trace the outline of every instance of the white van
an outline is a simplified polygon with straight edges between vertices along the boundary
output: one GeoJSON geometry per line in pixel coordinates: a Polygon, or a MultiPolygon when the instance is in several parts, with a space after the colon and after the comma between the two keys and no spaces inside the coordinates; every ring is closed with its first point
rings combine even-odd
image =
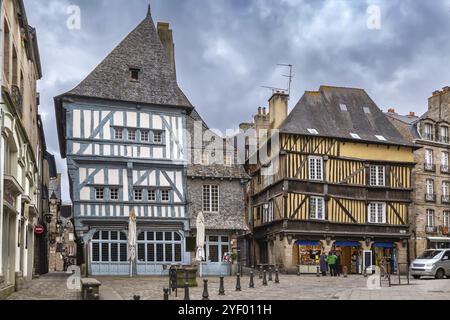
{"type": "Polygon", "coordinates": [[[421,276],[433,276],[437,279],[441,279],[445,276],[450,279],[450,249],[430,249],[432,250],[427,250],[411,264],[410,270],[410,274],[416,279],[420,279],[421,276]]]}

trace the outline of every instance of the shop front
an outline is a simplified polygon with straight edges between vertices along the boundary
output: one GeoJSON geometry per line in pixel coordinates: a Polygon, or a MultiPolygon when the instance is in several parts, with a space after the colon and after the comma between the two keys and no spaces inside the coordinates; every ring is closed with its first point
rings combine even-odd
{"type": "Polygon", "coordinates": [[[349,274],[362,274],[362,261],[363,253],[360,242],[356,241],[335,241],[333,248],[340,257],[340,263],[341,273],[343,273],[345,266],[349,274]]]}
{"type": "Polygon", "coordinates": [[[450,249],[450,237],[430,237],[426,240],[428,240],[428,249],[450,249]]]}
{"type": "Polygon", "coordinates": [[[320,255],[324,249],[321,242],[322,241],[298,240],[293,247],[294,253],[294,257],[297,257],[297,264],[301,273],[304,274],[312,274],[317,272],[317,268],[320,264],[320,255]]]}

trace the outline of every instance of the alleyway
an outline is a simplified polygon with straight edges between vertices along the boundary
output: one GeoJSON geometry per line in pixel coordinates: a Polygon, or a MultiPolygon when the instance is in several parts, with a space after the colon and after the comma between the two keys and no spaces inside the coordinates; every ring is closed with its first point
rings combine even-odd
{"type": "MultiPolygon", "coordinates": [[[[225,278],[225,296],[218,296],[219,278],[209,278],[209,294],[211,300],[254,300],[255,298],[263,300],[280,300],[284,299],[303,300],[403,300],[450,300],[450,279],[438,280],[431,279],[417,280],[412,280],[410,286],[383,287],[379,290],[368,290],[366,286],[366,279],[361,276],[350,276],[346,278],[317,278],[313,276],[307,276],[281,275],[279,285],[270,281],[267,287],[262,286],[261,280],[256,276],[254,289],[248,289],[249,277],[243,277],[241,282],[242,292],[235,292],[235,277],[225,278]]],[[[139,295],[142,300],[163,300],[163,288],[168,286],[168,279],[160,277],[141,277],[132,279],[125,277],[97,277],[102,284],[101,289],[101,298],[105,300],[132,300],[134,295],[139,295]]],[[[34,280],[29,287],[12,295],[8,299],[19,300],[36,299],[53,300],[73,300],[79,297],[78,292],[68,290],[66,286],[67,275],[62,274],[52,274],[34,280]]],[[[203,286],[190,290],[191,299],[199,300],[202,296],[203,286]]],[[[170,299],[183,299],[184,291],[179,289],[177,298],[172,294],[170,299]]]]}

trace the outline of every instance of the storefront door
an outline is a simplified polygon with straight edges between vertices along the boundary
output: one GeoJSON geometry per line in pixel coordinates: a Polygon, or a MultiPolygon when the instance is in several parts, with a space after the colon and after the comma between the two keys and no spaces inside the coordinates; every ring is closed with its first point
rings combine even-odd
{"type": "Polygon", "coordinates": [[[363,265],[364,267],[367,271],[367,273],[371,273],[374,271],[372,267],[373,263],[373,254],[371,250],[364,250],[363,253],[363,265]]]}

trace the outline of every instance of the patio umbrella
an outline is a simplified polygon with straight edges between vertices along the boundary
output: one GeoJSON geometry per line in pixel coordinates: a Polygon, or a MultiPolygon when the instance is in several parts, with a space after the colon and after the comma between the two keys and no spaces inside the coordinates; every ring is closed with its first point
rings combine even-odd
{"type": "Polygon", "coordinates": [[[130,277],[132,277],[133,273],[133,262],[135,261],[136,255],[136,222],[137,220],[136,215],[134,209],[133,209],[130,214],[129,220],[128,237],[128,258],[130,262],[130,277]]]}
{"type": "Polygon", "coordinates": [[[196,237],[196,259],[200,264],[200,277],[202,277],[202,262],[205,258],[205,253],[204,249],[205,241],[205,225],[204,216],[202,212],[200,211],[197,216],[196,225],[197,234],[196,237]]]}

